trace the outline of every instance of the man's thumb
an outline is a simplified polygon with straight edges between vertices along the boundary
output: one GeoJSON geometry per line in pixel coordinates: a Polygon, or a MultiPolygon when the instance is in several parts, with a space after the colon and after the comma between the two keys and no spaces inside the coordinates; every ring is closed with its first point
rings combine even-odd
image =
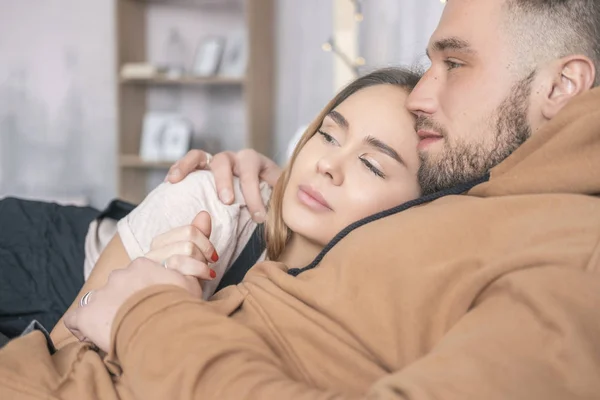
{"type": "Polygon", "coordinates": [[[210,237],[212,225],[211,221],[211,217],[209,213],[205,211],[200,211],[196,216],[192,222],[192,225],[199,229],[208,239],[210,237]]]}

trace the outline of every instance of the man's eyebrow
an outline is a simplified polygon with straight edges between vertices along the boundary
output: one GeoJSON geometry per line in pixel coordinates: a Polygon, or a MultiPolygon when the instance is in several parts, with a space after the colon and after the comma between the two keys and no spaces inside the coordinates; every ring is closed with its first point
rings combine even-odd
{"type": "MultiPolygon", "coordinates": [[[[448,37],[435,41],[431,46],[431,50],[438,52],[442,52],[446,50],[453,50],[472,54],[476,51],[473,49],[468,41],[455,37],[448,37]]],[[[430,58],[430,52],[428,48],[426,51],[427,56],[430,58]]]]}
{"type": "Polygon", "coordinates": [[[378,139],[371,136],[367,136],[364,140],[364,142],[379,151],[387,155],[403,165],[405,165],[404,161],[396,151],[391,147],[385,143],[378,139]]]}
{"type": "Polygon", "coordinates": [[[347,130],[349,128],[349,124],[345,117],[338,112],[334,110],[332,110],[326,115],[329,117],[334,120],[334,122],[342,128],[347,130]]]}

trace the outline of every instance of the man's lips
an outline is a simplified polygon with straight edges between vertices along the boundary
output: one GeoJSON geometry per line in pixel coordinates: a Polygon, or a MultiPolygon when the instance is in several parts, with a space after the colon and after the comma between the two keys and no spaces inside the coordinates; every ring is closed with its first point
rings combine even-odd
{"type": "Polygon", "coordinates": [[[313,209],[319,211],[328,210],[332,210],[330,206],[320,192],[307,185],[299,185],[298,190],[298,197],[301,202],[313,209]]]}
{"type": "Polygon", "coordinates": [[[420,130],[416,132],[418,136],[419,136],[420,140],[433,138],[436,139],[440,139],[444,137],[439,133],[434,131],[424,130],[420,130]]]}
{"type": "Polygon", "coordinates": [[[433,131],[423,130],[418,130],[417,134],[419,138],[418,149],[422,150],[431,144],[436,142],[441,139],[443,139],[443,135],[437,132],[433,131]]]}

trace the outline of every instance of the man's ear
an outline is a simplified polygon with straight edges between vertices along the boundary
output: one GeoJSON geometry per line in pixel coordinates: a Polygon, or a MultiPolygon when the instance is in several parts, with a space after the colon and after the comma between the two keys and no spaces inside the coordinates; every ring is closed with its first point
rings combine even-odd
{"type": "Polygon", "coordinates": [[[557,60],[555,72],[553,76],[552,87],[550,92],[542,108],[542,113],[546,119],[551,119],[571,100],[576,96],[592,88],[594,84],[596,73],[595,65],[588,57],[579,55],[573,55],[557,60]]]}

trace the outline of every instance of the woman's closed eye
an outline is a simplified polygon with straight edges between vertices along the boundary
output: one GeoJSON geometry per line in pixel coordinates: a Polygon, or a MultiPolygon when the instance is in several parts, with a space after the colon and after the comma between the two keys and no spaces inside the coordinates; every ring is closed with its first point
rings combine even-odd
{"type": "Polygon", "coordinates": [[[385,179],[386,175],[380,170],[371,162],[363,155],[359,157],[360,160],[367,169],[371,172],[378,177],[385,179]]]}
{"type": "Polygon", "coordinates": [[[322,137],[324,142],[329,143],[327,144],[339,145],[339,142],[332,136],[325,132],[321,130],[318,130],[318,132],[322,137]]]}

